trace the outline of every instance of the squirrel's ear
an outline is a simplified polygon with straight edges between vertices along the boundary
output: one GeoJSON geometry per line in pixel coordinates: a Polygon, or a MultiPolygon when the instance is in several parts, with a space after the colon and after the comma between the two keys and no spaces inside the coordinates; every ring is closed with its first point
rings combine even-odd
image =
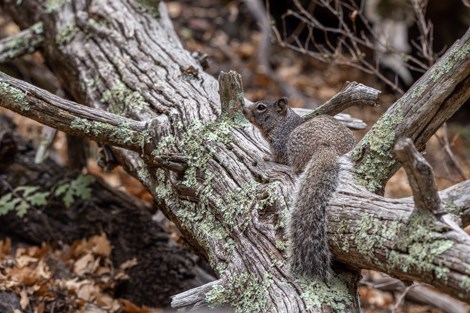
{"type": "Polygon", "coordinates": [[[279,98],[275,103],[276,108],[278,113],[283,113],[287,112],[288,106],[288,98],[286,97],[281,97],[283,98],[279,98]]]}

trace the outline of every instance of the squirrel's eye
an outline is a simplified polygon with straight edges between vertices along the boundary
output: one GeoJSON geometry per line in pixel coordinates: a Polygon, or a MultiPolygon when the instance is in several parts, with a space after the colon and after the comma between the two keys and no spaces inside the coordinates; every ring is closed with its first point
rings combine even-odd
{"type": "Polygon", "coordinates": [[[266,109],[266,106],[264,104],[260,104],[256,107],[258,108],[256,109],[261,111],[266,109]]]}

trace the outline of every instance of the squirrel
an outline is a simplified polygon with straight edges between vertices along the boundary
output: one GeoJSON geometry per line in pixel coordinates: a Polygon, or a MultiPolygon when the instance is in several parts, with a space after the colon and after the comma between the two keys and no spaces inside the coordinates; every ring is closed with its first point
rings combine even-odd
{"type": "Polygon", "coordinates": [[[288,224],[289,256],[290,269],[293,274],[308,277],[318,277],[325,282],[329,282],[332,276],[331,261],[331,254],[327,241],[326,208],[330,198],[337,187],[339,174],[338,157],[350,151],[355,146],[355,139],[352,131],[331,116],[327,115],[321,115],[308,119],[301,117],[290,108],[287,98],[283,97],[277,100],[261,100],[246,107],[242,110],[246,118],[260,130],[262,136],[269,142],[271,152],[276,162],[290,165],[295,173],[300,175],[296,187],[296,191],[288,224]]]}

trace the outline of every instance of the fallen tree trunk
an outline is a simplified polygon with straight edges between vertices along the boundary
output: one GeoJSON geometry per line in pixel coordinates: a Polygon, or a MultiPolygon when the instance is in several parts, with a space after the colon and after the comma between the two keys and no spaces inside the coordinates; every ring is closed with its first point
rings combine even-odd
{"type": "MultiPolygon", "coordinates": [[[[100,132],[95,129],[106,129],[106,122],[89,116],[63,126],[65,131],[128,148],[133,145],[132,151],[114,148],[114,152],[127,171],[139,179],[153,195],[158,205],[176,224],[191,245],[208,259],[220,279],[218,283],[207,288],[203,302],[210,305],[228,304],[240,312],[281,312],[358,311],[356,295],[357,271],[339,273],[331,286],[292,277],[286,266],[284,230],[295,179],[288,166],[262,161],[267,149],[257,132],[234,112],[235,117],[221,110],[217,82],[206,74],[179,42],[173,30],[163,4],[157,7],[143,7],[135,1],[68,1],[49,14],[45,9],[45,1],[23,1],[19,6],[12,0],[3,3],[3,8],[24,28],[39,20],[44,23],[45,59],[77,101],[94,109],[105,110],[145,123],[141,138],[135,133],[131,144],[118,132],[100,132]]],[[[470,31],[391,109],[354,151],[355,166],[344,158],[339,190],[328,206],[328,225],[330,242],[335,258],[357,268],[374,268],[403,279],[423,281],[465,301],[470,300],[470,274],[465,269],[469,262],[468,236],[448,226],[430,212],[417,211],[410,199],[397,200],[387,199],[369,192],[361,184],[367,185],[370,190],[380,191],[385,181],[397,167],[392,148],[401,136],[411,137],[419,144],[424,143],[451,114],[468,99],[470,31]],[[431,97],[432,111],[419,110],[419,104],[431,97]],[[418,119],[423,121],[417,130],[414,121],[418,119]],[[432,98],[433,91],[439,92],[439,96],[432,98]]],[[[1,105],[27,115],[17,100],[29,102],[23,86],[3,77],[4,84],[1,105]]],[[[464,219],[468,206],[468,201],[453,194],[454,189],[440,194],[444,209],[464,219]]],[[[122,124],[124,130],[135,131],[130,125],[122,124]]],[[[469,183],[456,187],[466,191],[469,183]]]]}

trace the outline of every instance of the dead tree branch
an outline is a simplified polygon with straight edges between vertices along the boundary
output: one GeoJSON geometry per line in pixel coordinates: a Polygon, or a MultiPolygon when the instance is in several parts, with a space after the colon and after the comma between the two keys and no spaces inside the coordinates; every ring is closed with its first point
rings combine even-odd
{"type": "Polygon", "coordinates": [[[395,152],[399,160],[402,164],[406,171],[411,188],[413,192],[414,203],[417,209],[421,209],[428,210],[435,215],[442,214],[440,203],[441,203],[438,193],[432,169],[422,155],[418,152],[409,138],[399,140],[395,147],[395,152]]]}
{"type": "Polygon", "coordinates": [[[0,42],[0,63],[3,63],[21,56],[25,54],[35,52],[42,44],[44,39],[43,32],[43,23],[37,23],[19,33],[3,39],[0,42]]]}
{"type": "Polygon", "coordinates": [[[385,183],[398,169],[399,165],[394,156],[393,149],[399,137],[408,137],[412,139],[418,150],[421,150],[429,139],[445,121],[469,99],[470,95],[470,29],[466,34],[451,47],[440,60],[427,71],[379,120],[358,144],[353,152],[353,158],[356,163],[355,171],[358,176],[371,191],[381,191],[385,183]]]}
{"type": "MultiPolygon", "coordinates": [[[[151,151],[144,151],[142,158],[136,152],[112,148],[119,162],[150,191],[159,207],[179,228],[191,246],[207,258],[221,282],[210,289],[205,298],[209,305],[230,305],[240,312],[317,312],[328,311],[355,312],[359,310],[356,297],[357,274],[353,271],[337,275],[330,287],[313,280],[303,280],[290,276],[286,263],[284,230],[296,178],[288,166],[263,161],[267,145],[250,125],[239,119],[223,116],[219,98],[217,81],[206,73],[178,41],[163,3],[149,11],[144,11],[133,1],[112,0],[94,1],[79,0],[67,1],[53,14],[45,12],[44,0],[23,0],[19,6],[16,0],[6,0],[0,5],[23,27],[29,27],[36,17],[45,21],[45,57],[75,100],[91,107],[111,111],[143,123],[156,120],[155,132],[161,135],[151,151]],[[159,158],[173,157],[185,163],[176,174],[172,168],[149,166],[150,155],[159,158]],[[65,37],[55,37],[65,30],[74,30],[65,37]],[[127,10],[114,10],[122,5],[127,10]]],[[[357,167],[342,158],[339,188],[327,209],[329,242],[335,257],[350,266],[376,269],[404,279],[422,281],[465,301],[470,299],[469,279],[470,251],[468,239],[435,218],[431,213],[417,214],[411,199],[398,200],[385,198],[369,192],[355,181],[353,174],[370,173],[376,176],[362,178],[367,185],[381,186],[396,164],[392,150],[397,138],[410,136],[419,148],[428,138],[429,133],[449,117],[468,97],[468,61],[470,53],[467,33],[412,90],[395,104],[382,120],[381,132],[376,128],[357,148],[354,155],[357,167]]],[[[456,208],[460,217],[468,210],[444,191],[440,193],[444,208],[456,208]]],[[[461,185],[461,192],[468,192],[469,185],[461,185]]]]}
{"type": "Polygon", "coordinates": [[[304,117],[306,120],[322,114],[335,115],[352,106],[374,106],[378,105],[380,91],[356,82],[346,82],[341,90],[329,100],[309,114],[304,117]]]}

